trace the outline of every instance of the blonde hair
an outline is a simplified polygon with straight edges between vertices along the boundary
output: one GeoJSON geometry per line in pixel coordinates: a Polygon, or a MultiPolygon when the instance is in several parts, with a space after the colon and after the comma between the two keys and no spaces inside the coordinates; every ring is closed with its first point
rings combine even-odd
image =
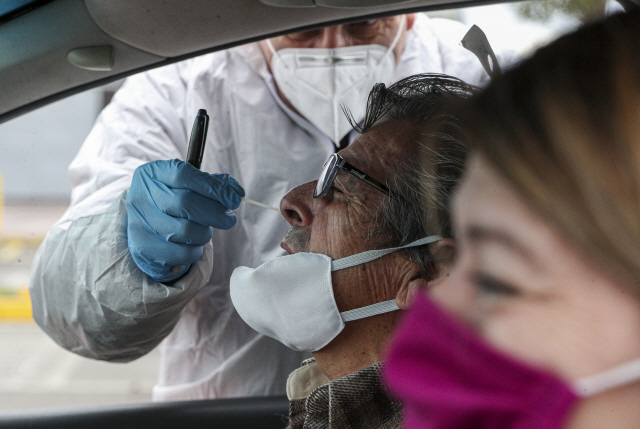
{"type": "Polygon", "coordinates": [[[472,102],[467,118],[472,147],[511,183],[528,204],[547,219],[584,253],[627,282],[633,293],[640,298],[640,12],[614,15],[563,37],[537,52],[534,56],[496,80],[472,102]]]}

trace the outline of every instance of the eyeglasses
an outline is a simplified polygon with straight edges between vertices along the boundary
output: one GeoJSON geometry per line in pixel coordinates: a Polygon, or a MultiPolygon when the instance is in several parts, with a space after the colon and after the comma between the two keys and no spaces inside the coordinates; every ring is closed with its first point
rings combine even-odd
{"type": "Polygon", "coordinates": [[[343,170],[349,173],[387,195],[399,201],[399,196],[391,191],[386,186],[347,162],[338,154],[332,154],[325,163],[315,188],[313,196],[315,198],[321,198],[327,195],[332,185],[338,170],[343,170]]]}

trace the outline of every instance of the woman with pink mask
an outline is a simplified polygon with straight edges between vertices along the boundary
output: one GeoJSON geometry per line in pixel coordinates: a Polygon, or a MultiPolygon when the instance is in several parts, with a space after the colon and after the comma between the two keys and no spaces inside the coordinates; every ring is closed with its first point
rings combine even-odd
{"type": "Polygon", "coordinates": [[[385,375],[390,391],[405,404],[405,427],[439,429],[636,429],[640,427],[640,12],[616,15],[559,39],[495,81],[467,107],[469,130],[474,151],[452,207],[458,252],[448,277],[436,284],[426,285],[431,294],[419,294],[400,326],[390,348],[385,375]]]}

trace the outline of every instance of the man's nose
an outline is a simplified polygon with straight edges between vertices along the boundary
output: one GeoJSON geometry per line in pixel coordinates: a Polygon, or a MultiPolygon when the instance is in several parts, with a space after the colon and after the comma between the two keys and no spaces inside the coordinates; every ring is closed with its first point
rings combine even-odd
{"type": "Polygon", "coordinates": [[[343,26],[341,25],[336,26],[324,28],[314,47],[317,48],[331,49],[349,46],[349,42],[347,40],[344,36],[343,31],[343,26]]]}
{"type": "Polygon", "coordinates": [[[315,182],[310,182],[296,187],[289,191],[282,199],[280,203],[280,212],[291,226],[309,226],[313,221],[313,191],[315,186],[315,182]]]}

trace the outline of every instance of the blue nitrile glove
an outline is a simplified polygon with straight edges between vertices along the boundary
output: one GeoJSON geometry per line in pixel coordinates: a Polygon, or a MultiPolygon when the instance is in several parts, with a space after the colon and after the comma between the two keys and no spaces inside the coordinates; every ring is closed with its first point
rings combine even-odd
{"type": "Polygon", "coordinates": [[[200,259],[203,253],[203,246],[212,239],[213,228],[228,229],[235,225],[236,217],[230,210],[238,207],[245,192],[235,179],[227,174],[209,174],[201,171],[186,162],[175,159],[170,161],[156,161],[141,165],[135,171],[127,198],[128,234],[128,246],[131,254],[138,267],[155,281],[168,282],[183,276],[191,265],[200,259]]]}

